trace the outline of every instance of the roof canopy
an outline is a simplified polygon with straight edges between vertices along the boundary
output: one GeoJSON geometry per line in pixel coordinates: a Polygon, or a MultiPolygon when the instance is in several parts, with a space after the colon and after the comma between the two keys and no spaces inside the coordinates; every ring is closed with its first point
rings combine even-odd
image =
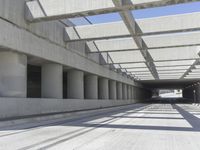
{"type": "Polygon", "coordinates": [[[118,70],[125,72],[129,75],[138,80],[150,80],[181,79],[200,78],[200,66],[199,62],[200,44],[200,12],[174,15],[150,18],[142,19],[135,19],[131,11],[141,9],[184,3],[193,2],[199,0],[83,0],[34,0],[26,2],[26,19],[31,22],[47,21],[52,20],[59,20],[76,17],[103,14],[117,12],[121,17],[121,21],[110,22],[97,24],[91,24],[79,26],[74,26],[72,23],[71,26],[66,26],[64,32],[64,40],[67,42],[86,41],[87,44],[94,47],[90,49],[92,53],[100,53],[105,59],[105,65],[113,65],[118,70]]]}

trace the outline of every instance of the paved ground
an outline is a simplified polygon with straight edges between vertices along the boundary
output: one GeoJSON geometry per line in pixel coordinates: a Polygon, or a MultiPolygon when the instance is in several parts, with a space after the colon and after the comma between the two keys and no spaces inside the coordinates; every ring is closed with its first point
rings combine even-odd
{"type": "Polygon", "coordinates": [[[44,122],[40,124],[26,124],[13,127],[0,128],[0,150],[11,150],[18,149],[22,150],[31,149],[44,149],[67,150],[200,150],[200,107],[186,104],[184,105],[156,104],[138,104],[131,106],[125,107],[118,110],[95,114],[90,114],[86,117],[67,120],[60,120],[44,122]]]}

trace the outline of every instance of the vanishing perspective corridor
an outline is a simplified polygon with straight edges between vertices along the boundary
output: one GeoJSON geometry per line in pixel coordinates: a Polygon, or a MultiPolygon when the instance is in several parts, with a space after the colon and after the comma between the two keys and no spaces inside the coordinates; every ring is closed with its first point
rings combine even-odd
{"type": "Polygon", "coordinates": [[[189,149],[194,150],[200,150],[200,145],[199,141],[200,137],[200,109],[196,106],[188,104],[133,104],[135,105],[125,106],[118,108],[112,108],[97,112],[90,111],[87,113],[80,114],[70,119],[59,119],[51,121],[45,121],[38,123],[27,123],[12,127],[13,126],[1,127],[0,132],[0,150],[11,149],[18,149],[22,150],[33,149],[55,149],[94,150],[104,150],[108,149],[119,150],[124,150],[128,149],[137,150],[187,150],[189,149]]]}

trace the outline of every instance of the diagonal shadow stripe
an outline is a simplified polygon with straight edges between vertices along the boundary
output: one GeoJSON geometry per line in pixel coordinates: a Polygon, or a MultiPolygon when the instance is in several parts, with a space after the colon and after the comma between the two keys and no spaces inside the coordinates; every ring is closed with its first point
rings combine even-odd
{"type": "Polygon", "coordinates": [[[141,116],[137,117],[139,116],[112,116],[114,117],[121,118],[134,119],[167,119],[180,120],[181,120],[185,118],[177,117],[154,117],[148,116],[150,117],[146,116],[148,117],[143,116],[139,117],[141,116]]]}
{"type": "Polygon", "coordinates": [[[181,107],[177,105],[172,105],[172,107],[178,111],[190,125],[196,130],[200,130],[200,119],[191,113],[190,113],[181,107]]]}

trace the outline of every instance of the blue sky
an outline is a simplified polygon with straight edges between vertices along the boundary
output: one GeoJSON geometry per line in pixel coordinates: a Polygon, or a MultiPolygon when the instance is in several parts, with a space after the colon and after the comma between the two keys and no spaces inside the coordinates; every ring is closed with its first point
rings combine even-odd
{"type": "MultiPolygon", "coordinates": [[[[146,9],[133,11],[133,15],[134,15],[136,19],[144,18],[148,18],[162,16],[179,14],[195,12],[200,12],[200,2],[194,2],[192,3],[182,4],[170,6],[153,8],[149,9],[146,9]]],[[[88,16],[87,18],[90,22],[94,24],[98,23],[102,23],[109,22],[117,21],[121,20],[121,19],[118,13],[110,13],[112,14],[107,14],[92,16],[88,16]]],[[[88,24],[88,22],[84,19],[78,18],[74,18],[76,19],[71,19],[73,20],[71,21],[77,25],[81,25],[88,24]]]]}

